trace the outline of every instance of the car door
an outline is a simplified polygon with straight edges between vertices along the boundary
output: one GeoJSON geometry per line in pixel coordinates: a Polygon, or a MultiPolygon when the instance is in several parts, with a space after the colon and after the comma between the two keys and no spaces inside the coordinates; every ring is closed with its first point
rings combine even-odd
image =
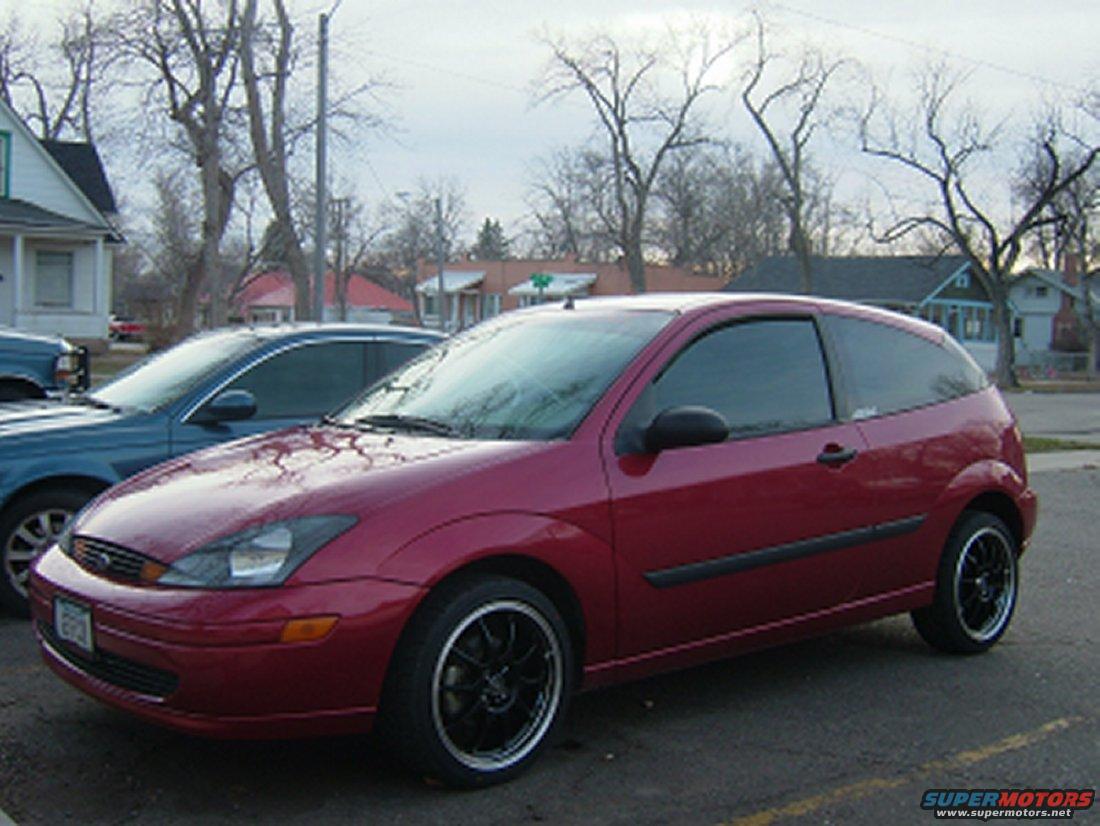
{"type": "Polygon", "coordinates": [[[380,339],[376,340],[339,340],[298,342],[258,360],[186,411],[173,429],[172,452],[176,455],[232,439],[313,421],[347,401],[368,385],[423,349],[422,343],[380,339]],[[256,399],[256,413],[246,420],[222,422],[201,422],[201,415],[196,415],[210,399],[228,390],[246,390],[256,399]]]}
{"type": "Polygon", "coordinates": [[[996,453],[1000,438],[984,408],[976,409],[962,399],[986,387],[985,376],[960,347],[937,330],[921,334],[869,318],[831,313],[824,316],[827,333],[836,351],[853,419],[866,442],[865,463],[875,476],[879,515],[883,525],[895,526],[895,535],[878,542],[869,556],[861,594],[869,596],[907,588],[932,580],[948,526],[937,527],[932,516],[945,489],[964,469],[996,453]]]}
{"type": "Polygon", "coordinates": [[[689,328],[634,386],[626,415],[606,436],[604,448],[612,501],[612,517],[618,564],[621,657],[627,657],[752,628],[836,606],[853,596],[860,582],[851,547],[867,537],[875,516],[860,453],[864,441],[855,425],[838,421],[816,319],[811,315],[725,316],[689,328]],[[629,446],[630,437],[661,411],[679,405],[701,405],[720,412],[732,427],[726,442],[647,454],[629,446]]]}

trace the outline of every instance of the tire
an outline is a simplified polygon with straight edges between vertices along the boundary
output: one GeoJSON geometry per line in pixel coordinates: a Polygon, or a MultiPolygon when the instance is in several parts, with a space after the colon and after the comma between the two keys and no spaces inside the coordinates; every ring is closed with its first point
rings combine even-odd
{"type": "Polygon", "coordinates": [[[911,615],[917,631],[928,644],[941,651],[959,654],[981,653],[993,646],[1005,632],[1011,620],[1018,597],[1019,579],[1018,561],[1019,550],[1011,532],[999,518],[984,512],[967,511],[962,515],[949,536],[938,568],[934,601],[931,606],[913,611],[911,615]]]}
{"type": "Polygon", "coordinates": [[[71,518],[92,496],[91,492],[71,487],[60,487],[33,493],[16,500],[0,514],[0,605],[17,616],[30,616],[26,589],[30,566],[36,557],[47,549],[71,518]]]}
{"type": "Polygon", "coordinates": [[[569,633],[557,609],[543,593],[520,581],[500,576],[475,575],[448,582],[432,593],[410,621],[391,663],[380,711],[379,727],[384,738],[413,772],[453,787],[476,788],[507,781],[523,772],[554,737],[566,712],[574,683],[575,666],[569,633]]]}

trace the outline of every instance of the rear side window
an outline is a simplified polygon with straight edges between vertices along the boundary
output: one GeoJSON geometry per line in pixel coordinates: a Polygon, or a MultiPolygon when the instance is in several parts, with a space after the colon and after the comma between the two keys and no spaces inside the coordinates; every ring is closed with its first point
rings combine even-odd
{"type": "Polygon", "coordinates": [[[742,438],[766,433],[804,428],[826,423],[832,419],[831,399],[823,356],[814,323],[809,319],[763,319],[729,325],[706,334],[681,351],[643,393],[629,416],[630,425],[644,428],[656,414],[670,407],[685,405],[706,406],[722,414],[730,425],[732,438],[742,438]]]}
{"type": "Polygon", "coordinates": [[[867,418],[906,410],[956,398],[975,392],[987,386],[986,376],[958,344],[947,336],[941,345],[897,328],[862,319],[839,316],[824,316],[842,363],[852,419],[867,418]]]}

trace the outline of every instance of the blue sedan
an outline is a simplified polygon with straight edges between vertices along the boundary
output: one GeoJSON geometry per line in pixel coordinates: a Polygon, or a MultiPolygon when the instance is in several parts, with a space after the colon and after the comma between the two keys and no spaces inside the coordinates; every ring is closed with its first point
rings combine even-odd
{"type": "Polygon", "coordinates": [[[268,328],[239,328],[196,335],[173,348],[150,357],[104,385],[63,402],[44,400],[0,405],[0,605],[17,614],[26,614],[26,585],[31,561],[49,546],[73,514],[101,490],[145,468],[175,456],[232,439],[316,420],[441,338],[438,334],[423,330],[367,325],[303,325],[268,328]]]}

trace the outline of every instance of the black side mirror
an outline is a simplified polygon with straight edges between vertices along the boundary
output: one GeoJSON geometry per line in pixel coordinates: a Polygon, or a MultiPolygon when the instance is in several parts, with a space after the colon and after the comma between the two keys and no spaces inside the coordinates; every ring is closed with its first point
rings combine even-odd
{"type": "Polygon", "coordinates": [[[656,416],[645,431],[644,438],[645,450],[650,453],[657,453],[664,450],[723,442],[729,437],[730,427],[722,415],[710,408],[699,406],[679,406],[666,409],[656,416]]]}
{"type": "Polygon", "coordinates": [[[245,420],[256,414],[257,406],[255,398],[251,392],[237,389],[225,391],[219,394],[202,408],[191,421],[203,424],[245,420]]]}

